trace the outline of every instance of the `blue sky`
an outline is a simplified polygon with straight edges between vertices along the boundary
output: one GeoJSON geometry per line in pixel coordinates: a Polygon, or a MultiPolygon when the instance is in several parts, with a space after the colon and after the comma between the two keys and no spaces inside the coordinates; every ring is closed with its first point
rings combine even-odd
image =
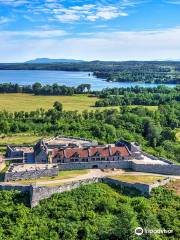
{"type": "Polygon", "coordinates": [[[6,0],[0,0],[0,62],[20,62],[35,58],[45,57],[54,58],[71,58],[89,60],[145,60],[180,59],[180,0],[87,0],[6,0]]]}

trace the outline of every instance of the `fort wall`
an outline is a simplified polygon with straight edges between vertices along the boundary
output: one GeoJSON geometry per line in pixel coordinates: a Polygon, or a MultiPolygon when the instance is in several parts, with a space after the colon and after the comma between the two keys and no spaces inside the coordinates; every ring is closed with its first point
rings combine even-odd
{"type": "Polygon", "coordinates": [[[131,161],[128,161],[123,160],[119,161],[98,161],[84,162],[80,162],[62,163],[58,164],[59,168],[59,170],[67,170],[84,169],[91,169],[96,168],[101,169],[116,168],[127,169],[131,168],[131,161]]]}
{"type": "Polygon", "coordinates": [[[134,188],[138,190],[144,195],[149,195],[152,189],[166,184],[171,180],[170,178],[166,178],[164,179],[151,184],[137,183],[128,183],[123,181],[112,179],[108,177],[109,178],[94,178],[81,180],[76,182],[72,182],[68,184],[57,186],[46,186],[18,185],[13,185],[3,184],[5,183],[0,184],[0,190],[17,190],[22,192],[27,191],[30,193],[30,204],[31,208],[32,208],[39,204],[40,201],[44,199],[50,198],[53,194],[57,193],[61,193],[67,191],[80,187],[80,186],[99,182],[103,182],[109,184],[113,184],[118,185],[122,187],[125,187],[134,188]]]}
{"type": "Polygon", "coordinates": [[[59,172],[58,168],[53,168],[49,169],[44,169],[28,170],[24,171],[12,172],[7,171],[5,174],[5,178],[4,180],[5,182],[10,181],[14,181],[24,179],[35,179],[48,176],[50,177],[53,176],[57,176],[58,174],[58,170],[59,172]]]}
{"type": "Polygon", "coordinates": [[[131,168],[133,171],[144,172],[155,173],[169,175],[175,175],[180,176],[180,165],[171,164],[171,165],[154,164],[138,164],[134,162],[133,163],[132,161],[131,168]]]}

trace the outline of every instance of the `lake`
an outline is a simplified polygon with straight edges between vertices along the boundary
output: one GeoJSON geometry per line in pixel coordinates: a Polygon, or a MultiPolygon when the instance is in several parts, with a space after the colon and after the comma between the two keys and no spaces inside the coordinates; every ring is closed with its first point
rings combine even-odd
{"type": "MultiPolygon", "coordinates": [[[[139,83],[132,83],[128,82],[124,83],[112,82],[107,82],[103,79],[97,78],[91,73],[85,72],[75,72],[63,71],[59,71],[25,70],[0,70],[0,83],[5,83],[9,82],[13,83],[17,83],[20,85],[31,85],[36,82],[39,82],[44,85],[44,84],[48,84],[50,85],[54,83],[58,83],[59,85],[74,86],[78,86],[78,85],[86,83],[87,84],[91,84],[92,91],[93,90],[102,90],[103,88],[124,87],[132,87],[136,86],[149,87],[155,87],[161,84],[139,83]]],[[[174,84],[168,84],[169,87],[173,87],[177,85],[174,84]]]]}

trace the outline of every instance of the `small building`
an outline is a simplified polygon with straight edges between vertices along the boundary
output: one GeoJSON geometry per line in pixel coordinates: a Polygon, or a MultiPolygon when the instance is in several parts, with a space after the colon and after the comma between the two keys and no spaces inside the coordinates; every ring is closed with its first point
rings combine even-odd
{"type": "Polygon", "coordinates": [[[140,146],[136,143],[134,142],[130,142],[122,140],[117,142],[116,141],[115,145],[120,147],[121,146],[126,146],[129,150],[131,152],[131,156],[135,158],[140,160],[141,158],[142,160],[142,155],[140,146]]]}
{"type": "Polygon", "coordinates": [[[20,162],[25,163],[33,163],[34,161],[34,152],[33,147],[23,146],[14,146],[8,145],[7,148],[6,153],[6,157],[10,159],[15,159],[20,162]]]}

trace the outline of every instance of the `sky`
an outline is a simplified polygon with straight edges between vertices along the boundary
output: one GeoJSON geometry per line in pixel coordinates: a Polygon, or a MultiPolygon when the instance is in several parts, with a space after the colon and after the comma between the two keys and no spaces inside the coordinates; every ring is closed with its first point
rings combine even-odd
{"type": "Polygon", "coordinates": [[[0,0],[0,62],[23,62],[31,59],[40,58],[56,58],[79,59],[91,61],[92,60],[116,61],[137,60],[180,60],[180,0],[80,0],[0,0]]]}

